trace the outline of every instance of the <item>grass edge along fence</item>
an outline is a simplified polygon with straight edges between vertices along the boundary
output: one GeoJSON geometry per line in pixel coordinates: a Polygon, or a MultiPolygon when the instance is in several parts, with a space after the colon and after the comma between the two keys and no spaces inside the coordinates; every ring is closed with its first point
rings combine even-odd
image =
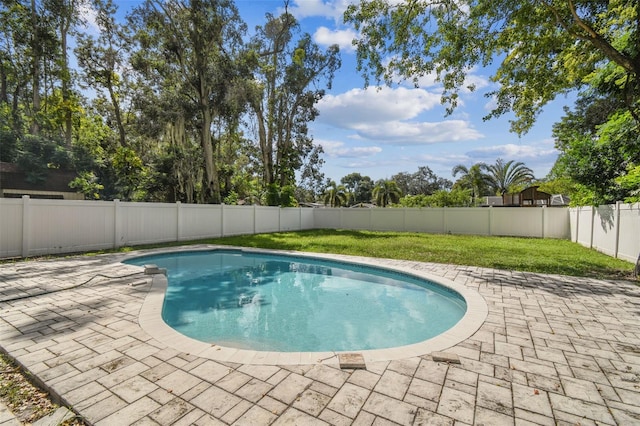
{"type": "Polygon", "coordinates": [[[517,207],[463,208],[386,208],[360,209],[338,208],[288,208],[256,206],[203,205],[176,203],[146,203],[109,201],[41,200],[25,196],[20,199],[0,198],[0,258],[25,257],[110,249],[129,246],[175,242],[240,235],[320,229],[338,229],[472,235],[529,237],[567,239],[617,258],[635,262],[640,251],[640,203],[576,208],[521,208],[517,207]]]}

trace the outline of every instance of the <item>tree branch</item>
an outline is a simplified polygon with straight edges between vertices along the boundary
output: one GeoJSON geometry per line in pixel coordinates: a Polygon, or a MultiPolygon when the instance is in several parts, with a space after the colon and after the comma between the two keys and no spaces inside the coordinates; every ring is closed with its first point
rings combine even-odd
{"type": "Polygon", "coordinates": [[[586,39],[611,60],[622,67],[629,72],[640,76],[640,67],[631,58],[614,48],[609,42],[590,26],[580,18],[575,7],[573,0],[567,0],[568,5],[573,19],[580,29],[582,29],[587,35],[586,39]]]}

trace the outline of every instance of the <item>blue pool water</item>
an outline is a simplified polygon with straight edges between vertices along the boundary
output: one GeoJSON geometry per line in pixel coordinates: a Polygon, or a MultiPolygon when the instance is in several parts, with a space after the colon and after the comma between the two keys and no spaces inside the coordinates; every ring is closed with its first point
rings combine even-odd
{"type": "Polygon", "coordinates": [[[162,312],[163,320],[174,329],[191,338],[224,346],[265,351],[344,351],[388,348],[420,342],[440,334],[455,325],[465,314],[467,304],[459,294],[442,286],[404,274],[377,268],[310,258],[226,250],[171,253],[141,257],[125,262],[138,265],[154,264],[167,269],[168,285],[162,312]]]}

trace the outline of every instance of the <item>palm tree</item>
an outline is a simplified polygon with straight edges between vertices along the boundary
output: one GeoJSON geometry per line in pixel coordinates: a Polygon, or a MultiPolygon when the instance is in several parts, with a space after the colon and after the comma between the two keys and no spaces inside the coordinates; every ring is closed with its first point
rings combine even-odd
{"type": "Polygon", "coordinates": [[[528,183],[535,179],[533,172],[530,168],[526,167],[522,162],[516,162],[513,160],[506,162],[499,158],[494,165],[490,165],[486,167],[488,177],[490,181],[490,185],[497,195],[503,195],[509,191],[514,186],[528,183]]]}
{"type": "Polygon", "coordinates": [[[372,192],[372,194],[376,202],[379,207],[386,207],[388,203],[398,202],[402,194],[395,181],[391,180],[383,180],[376,181],[376,184],[372,192]]]}
{"type": "Polygon", "coordinates": [[[482,172],[488,168],[485,163],[477,163],[468,168],[462,164],[455,166],[452,171],[452,175],[455,177],[459,174],[463,175],[456,181],[455,185],[462,188],[471,190],[472,196],[472,201],[473,205],[477,205],[477,199],[485,193],[490,182],[487,174],[482,172]]]}
{"type": "Polygon", "coordinates": [[[339,185],[334,181],[330,181],[328,186],[325,191],[323,200],[325,205],[330,205],[330,207],[339,207],[347,203],[348,197],[345,186],[343,185],[339,185]]]}

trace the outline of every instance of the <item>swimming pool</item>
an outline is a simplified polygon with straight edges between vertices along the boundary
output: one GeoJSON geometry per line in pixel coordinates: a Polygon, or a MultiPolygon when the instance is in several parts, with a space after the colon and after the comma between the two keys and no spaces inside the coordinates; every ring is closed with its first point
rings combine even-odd
{"type": "Polygon", "coordinates": [[[406,273],[375,267],[305,256],[296,256],[241,250],[218,249],[201,251],[172,252],[134,258],[125,262],[139,265],[154,264],[167,269],[168,284],[161,311],[163,320],[179,333],[202,342],[241,349],[288,352],[355,351],[390,348],[418,343],[435,337],[455,326],[466,313],[467,303],[459,293],[448,288],[406,273]]]}

